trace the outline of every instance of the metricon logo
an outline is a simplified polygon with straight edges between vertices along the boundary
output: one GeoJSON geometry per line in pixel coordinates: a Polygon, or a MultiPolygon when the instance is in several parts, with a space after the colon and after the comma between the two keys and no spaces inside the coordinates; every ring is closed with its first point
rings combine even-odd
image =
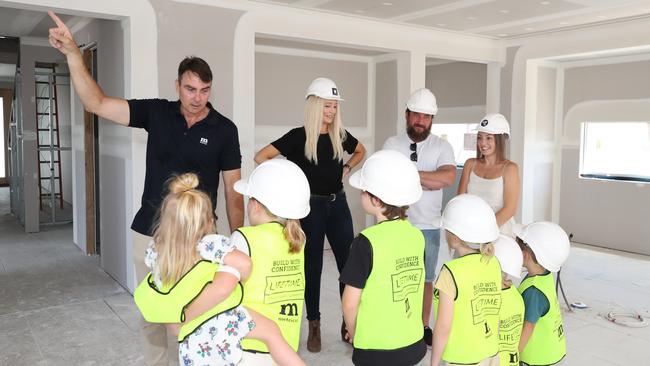
{"type": "Polygon", "coordinates": [[[280,315],[293,316],[297,316],[298,314],[298,308],[296,303],[288,303],[286,304],[282,304],[281,306],[280,315]]]}

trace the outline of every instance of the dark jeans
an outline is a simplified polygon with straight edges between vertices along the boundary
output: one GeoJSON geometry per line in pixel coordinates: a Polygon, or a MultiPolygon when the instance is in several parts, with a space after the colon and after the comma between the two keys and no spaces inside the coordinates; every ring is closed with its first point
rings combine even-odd
{"type": "MultiPolygon", "coordinates": [[[[310,200],[311,209],[309,215],[300,221],[306,236],[306,243],[304,252],[305,262],[305,300],[308,320],[320,320],[319,306],[321,277],[323,264],[324,239],[326,235],[334,254],[339,274],[342,270],[348,258],[350,245],[354,237],[351,213],[343,190],[332,196],[313,196],[310,200]]],[[[339,283],[341,296],[344,286],[339,283]]]]}

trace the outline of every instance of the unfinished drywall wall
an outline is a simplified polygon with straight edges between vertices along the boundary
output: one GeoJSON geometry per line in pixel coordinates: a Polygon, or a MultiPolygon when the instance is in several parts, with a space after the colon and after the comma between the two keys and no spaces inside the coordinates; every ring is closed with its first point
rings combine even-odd
{"type": "Polygon", "coordinates": [[[390,61],[380,62],[376,64],[375,113],[375,144],[376,150],[380,149],[388,138],[396,134],[395,126],[400,124],[399,122],[405,123],[403,115],[404,105],[405,102],[398,100],[398,72],[396,59],[390,61]]]}
{"type": "Polygon", "coordinates": [[[650,121],[650,76],[647,71],[650,67],[650,60],[567,68],[564,72],[564,108],[567,112],[564,117],[562,161],[560,224],[574,235],[574,241],[650,255],[650,228],[647,224],[647,219],[650,215],[650,184],[583,179],[579,178],[580,134],[580,124],[584,122],[608,121],[606,122],[650,121]]]}
{"type": "Polygon", "coordinates": [[[439,111],[435,118],[435,123],[474,123],[479,121],[485,114],[487,82],[487,64],[465,62],[449,62],[431,65],[426,67],[426,86],[436,95],[439,111]]]}
{"type": "MultiPolygon", "coordinates": [[[[101,267],[125,287],[128,282],[128,268],[131,262],[127,260],[127,233],[132,217],[124,214],[129,210],[131,202],[126,199],[116,199],[116,197],[127,197],[126,193],[131,185],[125,178],[125,170],[131,157],[132,130],[100,117],[98,125],[98,158],[95,162],[96,173],[99,174],[99,197],[95,197],[96,213],[99,217],[100,226],[95,228],[101,247],[101,267]]],[[[125,98],[124,72],[124,32],[119,21],[94,20],[75,34],[75,38],[82,40],[86,43],[97,42],[97,80],[106,95],[125,98]]],[[[86,202],[85,181],[85,158],[84,151],[89,148],[84,143],[84,110],[76,94],[73,103],[72,142],[74,155],[75,185],[75,196],[78,202],[86,202]]],[[[86,205],[73,205],[75,224],[75,243],[82,251],[86,252],[86,205]]]]}
{"type": "Polygon", "coordinates": [[[339,106],[344,126],[349,127],[361,127],[367,125],[368,81],[368,64],[364,62],[326,59],[311,57],[262,52],[256,52],[255,59],[255,116],[257,125],[278,126],[297,126],[302,125],[306,90],[310,83],[317,77],[327,77],[335,82],[344,101],[339,106]]]}

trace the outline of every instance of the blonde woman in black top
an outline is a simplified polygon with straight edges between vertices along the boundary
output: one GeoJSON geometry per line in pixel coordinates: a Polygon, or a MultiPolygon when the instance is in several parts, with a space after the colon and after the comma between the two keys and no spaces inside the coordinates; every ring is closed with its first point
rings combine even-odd
{"type": "MultiPolygon", "coordinates": [[[[282,154],[289,160],[297,164],[304,172],[310,184],[311,197],[310,202],[311,210],[309,215],[300,222],[306,235],[305,258],[305,299],[309,329],[307,347],[310,352],[319,352],[321,348],[319,303],[320,299],[320,287],[323,259],[324,240],[326,235],[334,254],[339,272],[344,266],[348,255],[350,244],[354,237],[351,215],[343,187],[342,181],[356,165],[362,161],[365,154],[364,145],[343,128],[339,107],[340,96],[337,87],[331,79],[317,78],[312,82],[307,91],[304,118],[304,126],[293,129],[277,140],[260,150],[255,156],[255,160],[258,164],[282,154]],[[344,153],[350,154],[350,158],[344,163],[344,153]]],[[[341,335],[344,342],[345,330],[342,323],[341,335]]],[[[339,286],[342,295],[343,286],[339,286]]]]}

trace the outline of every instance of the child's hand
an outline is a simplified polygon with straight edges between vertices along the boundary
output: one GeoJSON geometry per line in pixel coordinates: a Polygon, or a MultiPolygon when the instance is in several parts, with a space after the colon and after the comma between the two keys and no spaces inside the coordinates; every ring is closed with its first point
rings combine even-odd
{"type": "Polygon", "coordinates": [[[167,331],[177,337],[183,324],[184,323],[170,323],[166,324],[167,331]]]}
{"type": "Polygon", "coordinates": [[[348,330],[345,336],[346,341],[348,341],[348,343],[353,344],[353,336],[348,330]]]}

